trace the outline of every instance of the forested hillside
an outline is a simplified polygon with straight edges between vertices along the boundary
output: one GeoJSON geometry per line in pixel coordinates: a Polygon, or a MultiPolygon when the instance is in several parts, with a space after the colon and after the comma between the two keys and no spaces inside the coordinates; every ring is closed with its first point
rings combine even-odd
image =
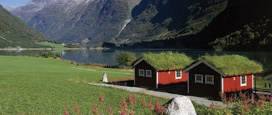
{"type": "Polygon", "coordinates": [[[34,42],[45,40],[45,38],[42,34],[31,28],[27,25],[21,20],[7,11],[0,5],[0,48],[27,48],[44,47],[39,45],[38,45],[34,42]]]}
{"type": "Polygon", "coordinates": [[[268,50],[272,49],[271,37],[272,29],[272,25],[271,21],[272,17],[272,6],[271,8],[272,1],[268,0],[255,1],[241,0],[228,0],[226,8],[215,17],[212,20],[212,21],[199,32],[189,35],[182,36],[178,37],[173,37],[172,39],[164,40],[160,40],[149,42],[140,42],[142,43],[123,45],[128,46],[133,48],[137,47],[138,48],[146,47],[151,48],[183,48],[204,49],[227,50],[268,50]]]}

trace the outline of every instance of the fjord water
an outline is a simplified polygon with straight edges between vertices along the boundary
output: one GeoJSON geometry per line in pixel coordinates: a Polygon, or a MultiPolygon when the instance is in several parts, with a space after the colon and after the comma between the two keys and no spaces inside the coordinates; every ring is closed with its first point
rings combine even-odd
{"type": "MultiPolygon", "coordinates": [[[[264,65],[264,68],[272,68],[272,52],[253,52],[237,51],[233,52],[229,51],[219,51],[221,52],[214,51],[210,51],[190,50],[175,50],[155,49],[151,50],[150,49],[146,50],[126,50],[128,51],[136,54],[138,58],[142,53],[146,53],[150,52],[157,53],[169,51],[184,53],[194,59],[196,59],[201,56],[206,55],[216,55],[235,54],[242,55],[247,57],[252,60],[254,60],[264,65]]],[[[70,50],[65,50],[67,51],[62,51],[62,59],[68,60],[75,61],[78,63],[87,63],[104,64],[114,66],[112,65],[117,65],[117,63],[115,59],[117,55],[117,54],[121,52],[120,50],[70,50]]],[[[19,56],[17,55],[26,56],[38,56],[40,52],[45,52],[47,51],[0,51],[0,55],[19,56]]]]}

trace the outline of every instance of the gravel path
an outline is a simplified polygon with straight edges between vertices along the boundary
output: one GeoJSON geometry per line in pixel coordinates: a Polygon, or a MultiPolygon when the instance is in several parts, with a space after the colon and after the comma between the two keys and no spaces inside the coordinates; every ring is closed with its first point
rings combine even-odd
{"type": "MultiPolygon", "coordinates": [[[[99,86],[107,87],[112,88],[120,89],[122,90],[126,90],[132,92],[136,92],[145,94],[150,95],[157,97],[165,98],[170,99],[174,97],[180,96],[184,96],[185,95],[173,94],[164,92],[160,92],[151,90],[143,89],[145,88],[132,87],[122,86],[107,84],[90,83],[90,85],[99,86]]],[[[212,102],[213,101],[204,98],[192,96],[186,96],[190,99],[195,102],[195,103],[204,105],[208,107],[209,107],[212,102]]],[[[219,105],[226,106],[223,103],[218,101],[214,101],[215,105],[219,105]]]]}

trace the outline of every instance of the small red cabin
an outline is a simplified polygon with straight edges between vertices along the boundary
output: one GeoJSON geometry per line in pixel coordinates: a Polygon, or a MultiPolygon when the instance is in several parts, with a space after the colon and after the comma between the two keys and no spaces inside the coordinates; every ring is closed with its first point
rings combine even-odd
{"type": "Polygon", "coordinates": [[[135,61],[133,65],[134,67],[135,76],[134,81],[134,85],[140,87],[156,88],[156,89],[160,88],[176,86],[185,86],[186,88],[187,81],[187,77],[188,75],[182,71],[183,67],[185,67],[189,65],[192,61],[190,58],[183,54],[170,53],[168,52],[166,53],[154,54],[148,53],[150,54],[144,54],[143,57],[142,57],[135,61]],[[172,61],[171,61],[170,57],[175,55],[175,56],[179,58],[177,60],[173,58],[172,59],[176,61],[176,63],[172,61]],[[186,58],[186,62],[181,65],[182,63],[180,58],[186,58]],[[178,64],[180,65],[176,66],[174,66],[178,64]],[[162,58],[166,58],[167,59],[162,59],[162,58]],[[165,56],[160,56],[163,55],[165,56]]]}
{"type": "Polygon", "coordinates": [[[236,67],[239,72],[237,65],[241,64],[243,63],[238,61],[240,60],[235,60],[235,58],[231,59],[232,60],[228,59],[224,60],[224,56],[223,58],[219,56],[215,57],[215,56],[208,61],[210,62],[205,61],[205,57],[203,60],[197,61],[189,66],[185,69],[184,68],[184,72],[188,72],[187,91],[188,94],[191,94],[205,96],[218,97],[220,92],[221,93],[230,94],[234,93],[245,92],[251,93],[253,91],[254,75],[255,73],[259,73],[262,69],[263,68],[254,70],[246,70],[247,68],[245,70],[241,71],[238,73],[233,73],[228,70],[236,69],[236,67]],[[224,61],[234,61],[233,65],[224,63],[224,61]],[[222,63],[218,63],[218,60],[214,58],[221,58],[222,63]],[[233,69],[224,70],[225,66],[233,69]],[[221,64],[219,65],[216,64],[221,64]]]}

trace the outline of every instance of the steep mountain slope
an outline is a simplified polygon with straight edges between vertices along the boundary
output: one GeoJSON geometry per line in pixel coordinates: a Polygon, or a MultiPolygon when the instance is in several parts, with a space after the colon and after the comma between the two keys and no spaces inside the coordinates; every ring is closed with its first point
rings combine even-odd
{"type": "Polygon", "coordinates": [[[26,21],[30,26],[43,33],[48,37],[54,40],[63,41],[67,43],[78,43],[86,46],[93,45],[103,42],[107,42],[114,43],[118,45],[136,47],[165,48],[193,48],[226,50],[243,49],[272,49],[271,31],[272,8],[270,7],[272,0],[262,0],[258,1],[248,0],[34,0],[27,5],[14,9],[10,9],[10,11],[26,21]]]}
{"type": "Polygon", "coordinates": [[[188,37],[187,41],[199,41],[194,43],[203,48],[208,48],[208,49],[212,48],[220,50],[241,50],[245,49],[250,50],[272,49],[270,40],[271,42],[271,37],[269,37],[272,32],[271,26],[272,13],[272,9],[271,7],[272,1],[270,0],[252,1],[244,0],[229,0],[227,8],[222,12],[213,20],[209,26],[208,26],[195,36],[188,37]]]}
{"type": "Polygon", "coordinates": [[[22,7],[13,8],[7,7],[6,9],[10,11],[12,11],[13,14],[22,19],[26,22],[30,21],[31,19],[35,14],[37,12],[43,9],[46,5],[51,3],[55,1],[55,0],[33,0],[27,4],[27,7],[21,6],[22,7]]]}
{"type": "Polygon", "coordinates": [[[270,0],[253,1],[243,0],[227,0],[227,3],[225,9],[213,18],[211,22],[205,27],[201,29],[198,33],[177,37],[173,37],[173,39],[161,40],[147,42],[143,42],[124,46],[128,46],[134,48],[181,48],[193,48],[204,49],[227,50],[272,50],[272,6],[271,8],[272,1],[270,0]]]}
{"type": "Polygon", "coordinates": [[[181,36],[189,35],[197,33],[202,30],[206,25],[207,27],[214,17],[215,17],[226,8],[227,4],[227,0],[143,0],[140,4],[134,8],[132,12],[133,20],[128,24],[126,28],[116,40],[122,43],[130,43],[146,41],[162,40],[171,38],[175,38],[181,36]]]}
{"type": "Polygon", "coordinates": [[[27,26],[24,22],[15,16],[14,16],[11,14],[0,5],[0,48],[9,48],[7,47],[14,48],[19,48],[23,47],[24,48],[28,48],[43,47],[43,46],[38,45],[34,42],[36,41],[45,40],[45,37],[40,33],[27,26]]]}
{"type": "Polygon", "coordinates": [[[245,49],[250,50],[263,50],[272,49],[272,21],[271,23],[272,17],[272,6],[271,8],[272,1],[270,0],[251,1],[243,0],[230,0],[228,7],[224,12],[222,12],[206,30],[203,30],[203,32],[208,31],[207,35],[211,36],[211,39],[207,39],[208,45],[215,49],[222,50],[237,50],[241,49],[241,50],[245,49]]]}
{"type": "Polygon", "coordinates": [[[35,0],[25,6],[14,9],[11,9],[11,12],[25,20],[30,26],[43,33],[48,37],[54,40],[63,41],[69,43],[92,44],[96,44],[100,42],[110,42],[118,44],[139,42],[146,41],[161,40],[183,36],[197,33],[210,23],[212,19],[225,9],[227,4],[227,0],[180,0],[57,0],[35,0]],[[28,9],[25,13],[23,9],[28,9]]]}
{"type": "Polygon", "coordinates": [[[45,3],[44,0],[34,0],[25,6],[17,8],[10,11],[26,21],[30,26],[43,33],[48,37],[54,40],[63,41],[67,43],[92,44],[94,44],[105,41],[112,41],[114,37],[118,36],[119,33],[124,29],[126,24],[131,20],[131,11],[135,5],[137,5],[141,0],[51,0],[45,3]],[[43,6],[39,10],[35,11],[36,8],[32,8],[33,4],[36,6],[43,6]],[[21,9],[31,9],[32,13],[25,12],[21,9]]]}

